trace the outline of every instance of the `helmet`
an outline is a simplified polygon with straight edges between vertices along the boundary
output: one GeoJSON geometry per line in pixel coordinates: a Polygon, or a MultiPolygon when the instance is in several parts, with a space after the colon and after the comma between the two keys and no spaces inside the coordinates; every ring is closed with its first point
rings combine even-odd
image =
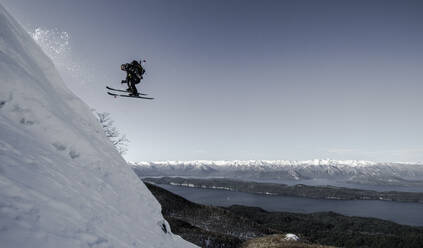
{"type": "Polygon", "coordinates": [[[121,70],[125,70],[125,66],[126,68],[125,64],[123,64],[120,66],[121,70]]]}

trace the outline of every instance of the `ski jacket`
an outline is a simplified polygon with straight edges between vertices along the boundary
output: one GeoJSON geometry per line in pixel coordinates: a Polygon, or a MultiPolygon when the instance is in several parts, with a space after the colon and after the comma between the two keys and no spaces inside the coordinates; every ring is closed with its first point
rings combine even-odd
{"type": "Polygon", "coordinates": [[[133,81],[138,84],[143,77],[143,75],[145,72],[144,68],[138,63],[138,62],[134,61],[131,63],[124,64],[124,71],[128,72],[127,73],[127,80],[133,81]]]}

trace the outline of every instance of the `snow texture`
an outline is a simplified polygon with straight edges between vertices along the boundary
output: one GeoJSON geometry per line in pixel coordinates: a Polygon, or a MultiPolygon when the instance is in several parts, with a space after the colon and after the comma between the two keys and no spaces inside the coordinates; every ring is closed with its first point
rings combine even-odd
{"type": "Polygon", "coordinates": [[[298,241],[299,239],[299,237],[298,236],[294,234],[289,233],[285,235],[285,240],[292,241],[298,241]]]}
{"type": "Polygon", "coordinates": [[[0,99],[0,247],[7,247],[139,247],[196,247],[177,236],[172,234],[168,224],[163,218],[160,205],[110,143],[88,106],[68,90],[56,70],[52,62],[10,14],[0,4],[0,80],[1,84],[0,99]]]}

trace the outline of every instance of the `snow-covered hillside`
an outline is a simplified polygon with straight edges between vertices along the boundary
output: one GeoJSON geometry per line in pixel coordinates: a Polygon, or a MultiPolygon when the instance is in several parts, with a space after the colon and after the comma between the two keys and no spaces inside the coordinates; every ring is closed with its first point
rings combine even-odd
{"type": "Polygon", "coordinates": [[[116,151],[105,136],[102,129],[86,104],[72,94],[65,86],[51,61],[6,10],[0,4],[0,180],[0,247],[160,247],[191,247],[195,246],[170,233],[169,224],[162,218],[160,205],[144,185],[116,151]]]}
{"type": "Polygon", "coordinates": [[[339,180],[346,182],[365,184],[400,185],[423,185],[423,164],[419,163],[379,163],[368,161],[359,161],[349,160],[345,161],[333,160],[312,160],[300,161],[278,160],[249,160],[247,161],[176,161],[146,162],[130,163],[138,174],[145,176],[184,176],[207,177],[220,177],[265,180],[271,179],[292,180],[322,179],[339,180]]]}

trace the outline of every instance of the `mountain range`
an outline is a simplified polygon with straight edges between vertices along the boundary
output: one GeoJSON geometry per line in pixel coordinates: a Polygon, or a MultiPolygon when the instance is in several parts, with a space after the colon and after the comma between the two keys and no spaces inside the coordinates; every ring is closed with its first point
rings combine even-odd
{"type": "Polygon", "coordinates": [[[219,161],[200,160],[192,161],[169,161],[147,162],[128,162],[138,175],[149,176],[170,176],[193,177],[219,177],[250,180],[286,180],[297,181],[318,180],[318,179],[356,184],[379,185],[410,186],[423,186],[423,163],[393,162],[380,162],[349,160],[328,160],[308,160],[302,161],[280,160],[249,160],[219,161]]]}

